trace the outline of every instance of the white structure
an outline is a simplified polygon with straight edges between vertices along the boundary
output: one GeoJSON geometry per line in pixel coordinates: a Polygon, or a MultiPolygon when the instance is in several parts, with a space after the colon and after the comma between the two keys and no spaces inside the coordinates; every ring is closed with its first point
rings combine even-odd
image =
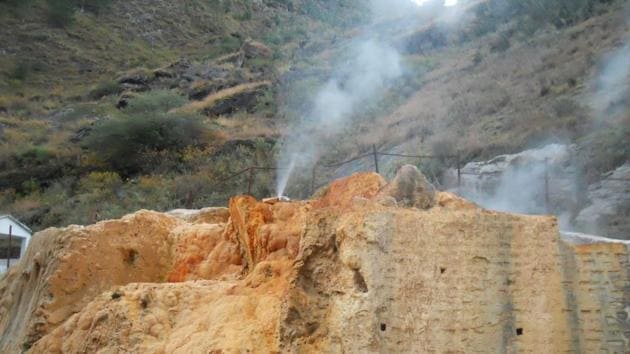
{"type": "Polygon", "coordinates": [[[9,233],[11,233],[11,249],[13,250],[10,265],[15,264],[18,260],[24,256],[32,235],[32,231],[17,219],[9,215],[0,215],[0,273],[3,273],[7,271],[7,258],[9,247],[9,233]],[[14,251],[19,247],[19,252],[14,251]]]}

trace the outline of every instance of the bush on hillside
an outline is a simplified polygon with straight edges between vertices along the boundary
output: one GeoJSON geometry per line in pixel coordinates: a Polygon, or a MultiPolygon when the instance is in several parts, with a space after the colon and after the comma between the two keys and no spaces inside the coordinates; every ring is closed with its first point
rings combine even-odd
{"type": "Polygon", "coordinates": [[[14,9],[24,8],[25,7],[30,4],[34,2],[34,0],[0,0],[0,5],[5,4],[9,6],[14,9]]]}
{"type": "Polygon", "coordinates": [[[17,80],[22,81],[26,79],[30,71],[30,66],[26,63],[23,61],[21,61],[15,64],[15,65],[10,72],[9,71],[8,77],[13,80],[17,80]]]}
{"type": "Polygon", "coordinates": [[[196,146],[205,144],[209,137],[209,131],[202,123],[199,117],[175,114],[155,113],[144,113],[109,120],[97,126],[86,140],[85,147],[116,172],[127,176],[150,171],[154,168],[157,161],[153,161],[152,156],[165,156],[172,152],[177,153],[190,146],[196,146]]]}
{"type": "Polygon", "coordinates": [[[95,191],[101,191],[105,193],[113,194],[123,186],[123,181],[117,173],[113,172],[93,172],[82,178],[79,182],[79,193],[91,193],[95,191]]]}
{"type": "Polygon", "coordinates": [[[50,24],[56,27],[65,27],[71,24],[74,20],[75,13],[77,9],[94,13],[98,13],[102,10],[110,5],[111,0],[46,0],[47,6],[47,18],[50,24]]]}
{"type": "Polygon", "coordinates": [[[46,0],[47,4],[47,17],[48,21],[52,26],[59,27],[65,27],[69,25],[74,21],[74,17],[76,9],[72,0],[46,0]]]}

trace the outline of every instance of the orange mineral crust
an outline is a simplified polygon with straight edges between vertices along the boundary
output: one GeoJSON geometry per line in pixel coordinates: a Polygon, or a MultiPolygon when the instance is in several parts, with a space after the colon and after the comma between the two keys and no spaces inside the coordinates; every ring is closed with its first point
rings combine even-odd
{"type": "Polygon", "coordinates": [[[390,183],[375,173],[358,174],[333,182],[310,201],[260,201],[248,196],[233,197],[228,207],[165,213],[141,211],[123,218],[93,225],[44,230],[35,236],[25,257],[0,280],[0,352],[63,353],[107,352],[136,353],[432,353],[505,352],[512,353],[629,352],[630,265],[627,245],[615,242],[582,244],[562,239],[554,217],[517,215],[484,210],[452,194],[437,192],[415,168],[406,165],[390,183]]]}

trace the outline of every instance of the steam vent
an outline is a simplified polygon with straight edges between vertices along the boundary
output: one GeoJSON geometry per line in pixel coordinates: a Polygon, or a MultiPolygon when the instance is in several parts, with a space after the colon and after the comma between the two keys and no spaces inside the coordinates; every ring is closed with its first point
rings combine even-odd
{"type": "Polygon", "coordinates": [[[627,245],[598,239],[562,238],[554,217],[515,215],[484,210],[451,194],[436,191],[415,168],[406,165],[390,185],[378,174],[363,173],[333,182],[313,200],[262,202],[246,196],[233,197],[228,207],[166,213],[145,211],[90,226],[46,230],[35,235],[25,258],[0,281],[0,353],[244,353],[630,353],[630,303],[629,254],[627,245]]]}

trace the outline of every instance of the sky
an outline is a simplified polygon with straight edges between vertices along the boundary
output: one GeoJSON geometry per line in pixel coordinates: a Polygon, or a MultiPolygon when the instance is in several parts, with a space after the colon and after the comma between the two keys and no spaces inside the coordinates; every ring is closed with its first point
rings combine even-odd
{"type": "MultiPolygon", "coordinates": [[[[458,0],[445,0],[445,6],[453,6],[457,4],[458,0]]],[[[419,5],[425,4],[424,3],[429,0],[411,0],[415,3],[419,5]]]]}

